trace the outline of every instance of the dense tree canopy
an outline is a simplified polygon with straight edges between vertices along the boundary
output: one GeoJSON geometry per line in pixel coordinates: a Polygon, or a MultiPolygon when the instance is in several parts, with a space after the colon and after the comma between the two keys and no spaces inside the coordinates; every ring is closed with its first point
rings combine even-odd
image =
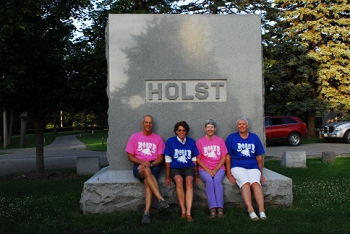
{"type": "Polygon", "coordinates": [[[89,1],[85,0],[76,1],[64,0],[2,0],[0,3],[0,72],[2,76],[0,83],[1,90],[0,106],[4,108],[15,108],[21,112],[28,111],[34,120],[34,125],[37,143],[37,172],[44,172],[43,155],[43,132],[47,115],[63,107],[65,98],[67,93],[71,93],[67,81],[67,57],[75,27],[72,23],[73,18],[83,15],[83,10],[89,6],[89,1]]]}
{"type": "Polygon", "coordinates": [[[347,0],[320,1],[308,0],[299,1],[293,0],[275,0],[273,8],[270,1],[256,0],[248,0],[228,2],[219,0],[209,1],[194,1],[184,5],[183,1],[162,0],[140,1],[133,0],[105,1],[83,0],[74,1],[68,0],[1,0],[0,8],[0,106],[3,110],[14,109],[19,112],[28,112],[34,120],[37,137],[37,171],[43,172],[43,133],[46,117],[55,111],[64,110],[79,112],[101,113],[102,118],[106,118],[107,101],[106,90],[107,65],[105,55],[105,29],[109,13],[156,13],[181,14],[260,14],[262,21],[266,93],[265,106],[266,114],[309,114],[308,125],[311,136],[315,127],[315,114],[330,108],[341,110],[348,110],[350,106],[349,74],[350,12],[350,5],[347,0]],[[74,26],[73,19],[88,19],[89,24],[82,29],[83,36],[73,39],[74,26]]]}
{"type": "Polygon", "coordinates": [[[276,0],[276,8],[280,9],[277,19],[277,23],[269,34],[270,40],[267,46],[268,60],[266,68],[266,101],[270,106],[266,107],[267,113],[281,112],[290,114],[303,112],[308,114],[308,125],[310,134],[315,135],[315,114],[331,108],[341,111],[348,110],[350,106],[350,91],[349,87],[350,81],[350,52],[349,48],[350,42],[350,5],[347,0],[323,1],[306,0],[302,1],[288,0],[276,0]]]}

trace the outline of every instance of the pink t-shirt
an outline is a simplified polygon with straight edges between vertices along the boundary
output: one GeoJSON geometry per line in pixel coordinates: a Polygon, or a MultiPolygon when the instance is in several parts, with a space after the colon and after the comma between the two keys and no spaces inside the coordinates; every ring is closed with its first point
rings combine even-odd
{"type": "Polygon", "coordinates": [[[148,136],[145,135],[141,132],[137,132],[130,137],[126,146],[125,152],[135,155],[136,158],[145,161],[150,161],[158,159],[158,155],[163,154],[163,153],[165,146],[163,139],[158,135],[154,133],[148,136]]]}
{"type": "MultiPolygon", "coordinates": [[[[226,145],[223,139],[215,135],[213,139],[209,139],[205,136],[201,138],[195,142],[200,153],[198,157],[201,161],[205,165],[211,170],[213,170],[219,163],[223,156],[224,158],[228,152],[226,146],[226,145]]],[[[200,170],[204,170],[203,168],[199,166],[198,169],[200,170]]],[[[225,170],[224,164],[221,168],[221,169],[225,170]]]]}

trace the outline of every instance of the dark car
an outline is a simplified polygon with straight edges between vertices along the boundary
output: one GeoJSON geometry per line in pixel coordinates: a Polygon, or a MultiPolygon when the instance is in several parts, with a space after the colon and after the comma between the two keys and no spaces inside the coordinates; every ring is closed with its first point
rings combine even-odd
{"type": "Polygon", "coordinates": [[[306,125],[303,121],[296,116],[265,116],[265,128],[266,140],[267,144],[272,143],[283,143],[287,142],[291,146],[296,146],[300,144],[301,140],[307,138],[308,135],[306,125]]]}

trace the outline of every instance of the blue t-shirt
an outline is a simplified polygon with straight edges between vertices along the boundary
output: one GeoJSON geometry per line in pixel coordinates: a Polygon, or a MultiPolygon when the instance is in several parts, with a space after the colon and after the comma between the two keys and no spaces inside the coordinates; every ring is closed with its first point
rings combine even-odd
{"type": "Polygon", "coordinates": [[[226,140],[226,144],[228,153],[231,157],[231,168],[236,167],[242,167],[248,169],[258,169],[260,170],[257,162],[256,157],[265,153],[264,148],[259,138],[256,134],[249,132],[248,138],[244,139],[240,136],[238,132],[229,135],[226,140]]]}
{"type": "Polygon", "coordinates": [[[186,141],[185,144],[181,143],[177,138],[177,136],[173,136],[175,137],[170,137],[166,142],[165,146],[164,155],[169,156],[172,158],[172,162],[170,163],[170,167],[171,169],[176,168],[180,168],[193,167],[195,166],[192,160],[192,158],[198,156],[199,152],[196,146],[195,142],[192,138],[186,137],[186,141]]]}

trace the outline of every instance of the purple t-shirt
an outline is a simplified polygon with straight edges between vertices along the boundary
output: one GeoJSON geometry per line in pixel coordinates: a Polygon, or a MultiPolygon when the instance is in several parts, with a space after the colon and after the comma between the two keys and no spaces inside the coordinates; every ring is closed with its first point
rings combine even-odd
{"type": "MultiPolygon", "coordinates": [[[[199,156],[196,158],[199,158],[204,165],[206,166],[211,170],[212,170],[218,165],[222,158],[226,156],[228,152],[225,143],[223,139],[215,135],[213,139],[209,139],[205,136],[197,140],[196,144],[199,151],[199,156]]],[[[198,166],[199,171],[200,170],[204,170],[202,167],[198,166]]],[[[225,166],[222,166],[221,169],[225,170],[225,166]]]]}
{"type": "Polygon", "coordinates": [[[154,133],[148,136],[145,135],[141,132],[137,132],[130,137],[127,143],[125,151],[128,153],[135,155],[136,158],[141,160],[144,161],[150,161],[155,160],[159,157],[157,156],[163,154],[164,148],[165,147],[163,139],[158,135],[154,133]]]}

